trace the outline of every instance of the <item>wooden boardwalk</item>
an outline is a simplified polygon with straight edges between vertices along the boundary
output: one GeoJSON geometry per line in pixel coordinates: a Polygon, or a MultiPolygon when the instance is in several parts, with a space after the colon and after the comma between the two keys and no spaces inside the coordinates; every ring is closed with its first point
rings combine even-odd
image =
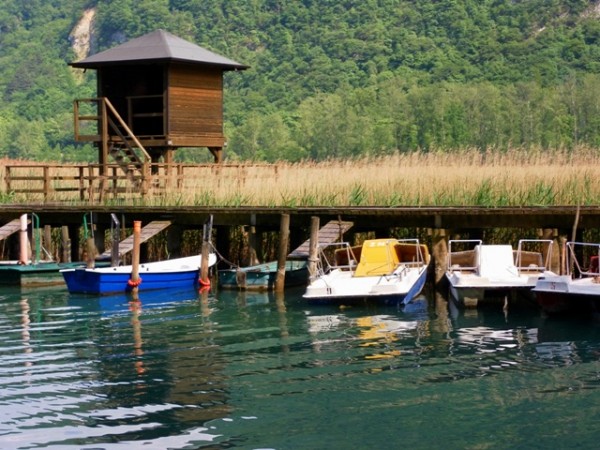
{"type": "Polygon", "coordinates": [[[577,226],[582,229],[600,227],[600,206],[582,206],[577,214],[577,206],[531,207],[414,207],[410,206],[388,207],[259,207],[248,206],[226,207],[190,206],[137,206],[115,205],[76,205],[49,203],[7,204],[0,207],[0,226],[23,214],[37,213],[41,225],[62,226],[80,226],[84,213],[94,213],[94,223],[111,228],[111,213],[125,215],[130,220],[141,220],[143,224],[158,220],[168,220],[187,229],[201,229],[208,216],[214,215],[214,226],[254,225],[265,230],[279,230],[281,214],[289,214],[291,228],[309,228],[312,216],[319,216],[321,223],[340,219],[354,223],[352,230],[357,232],[416,227],[420,228],[461,230],[495,228],[551,228],[571,230],[578,215],[577,226]],[[253,224],[251,217],[256,217],[253,224]]]}
{"type": "MultiPolygon", "coordinates": [[[[337,220],[332,220],[320,229],[318,235],[318,245],[324,245],[343,240],[343,234],[353,227],[353,222],[337,220]]],[[[309,255],[310,239],[308,239],[288,255],[288,259],[307,259],[309,255]]]]}

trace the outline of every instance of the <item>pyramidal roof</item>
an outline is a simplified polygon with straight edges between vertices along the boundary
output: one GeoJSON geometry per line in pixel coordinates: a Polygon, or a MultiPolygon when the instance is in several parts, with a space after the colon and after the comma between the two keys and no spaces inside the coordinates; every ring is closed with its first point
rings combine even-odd
{"type": "Polygon", "coordinates": [[[134,62],[142,62],[175,61],[203,65],[211,65],[220,67],[224,70],[243,70],[249,67],[212,52],[163,30],[157,30],[102,52],[90,56],[80,61],[70,63],[71,66],[81,68],[96,68],[102,66],[124,64],[134,62]]]}

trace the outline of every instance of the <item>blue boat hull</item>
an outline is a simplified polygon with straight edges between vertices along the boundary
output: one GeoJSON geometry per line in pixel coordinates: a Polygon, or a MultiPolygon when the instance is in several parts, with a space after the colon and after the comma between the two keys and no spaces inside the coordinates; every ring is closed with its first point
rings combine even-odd
{"type": "MultiPolygon", "coordinates": [[[[130,274],[126,273],[114,273],[96,272],[83,269],[77,269],[72,271],[62,272],[68,289],[72,293],[95,294],[103,295],[117,293],[123,293],[130,292],[134,288],[129,284],[130,274]]],[[[162,289],[169,289],[190,288],[198,286],[198,270],[162,273],[145,273],[141,274],[141,282],[138,287],[138,291],[144,291],[162,289]]]]}

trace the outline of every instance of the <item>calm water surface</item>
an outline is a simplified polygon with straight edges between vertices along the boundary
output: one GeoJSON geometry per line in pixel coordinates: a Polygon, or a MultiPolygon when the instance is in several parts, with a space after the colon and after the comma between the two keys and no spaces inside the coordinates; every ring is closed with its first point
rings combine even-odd
{"type": "Polygon", "coordinates": [[[449,308],[443,299],[428,295],[404,311],[391,307],[361,307],[343,308],[303,304],[300,291],[286,292],[283,302],[270,295],[217,292],[203,298],[194,291],[141,295],[141,306],[124,297],[96,299],[70,295],[62,288],[43,290],[0,290],[0,449],[199,449],[325,449],[442,448],[446,449],[549,448],[597,448],[600,413],[600,326],[586,319],[549,320],[535,310],[502,312],[499,308],[458,312],[449,308]]]}

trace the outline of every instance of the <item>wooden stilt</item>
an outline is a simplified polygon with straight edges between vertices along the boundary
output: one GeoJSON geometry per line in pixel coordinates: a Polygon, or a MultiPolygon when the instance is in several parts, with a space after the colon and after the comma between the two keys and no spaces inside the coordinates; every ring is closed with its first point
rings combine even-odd
{"type": "Polygon", "coordinates": [[[318,243],[320,222],[320,218],[317,216],[311,216],[310,239],[309,250],[308,263],[308,267],[309,273],[311,277],[316,274],[318,259],[318,243]]]}
{"type": "Polygon", "coordinates": [[[65,226],[61,226],[61,247],[62,253],[61,262],[71,262],[71,241],[69,235],[69,227],[65,226]]]}
{"type": "Polygon", "coordinates": [[[139,288],[138,287],[142,280],[140,279],[139,272],[140,257],[141,235],[141,221],[133,221],[133,242],[132,265],[132,270],[130,278],[130,283],[132,287],[132,293],[137,294],[139,288]]]}
{"type": "Polygon", "coordinates": [[[90,238],[87,239],[86,244],[86,259],[87,267],[90,268],[94,268],[95,264],[96,248],[95,249],[94,239],[90,237],[90,238]]]}
{"type": "Polygon", "coordinates": [[[277,272],[275,284],[275,292],[283,292],[285,284],[285,269],[289,239],[290,214],[282,214],[280,222],[280,235],[278,256],[277,265],[277,272]]]}
{"type": "Polygon", "coordinates": [[[258,250],[259,242],[256,230],[256,214],[251,214],[251,224],[248,231],[249,258],[248,265],[253,266],[259,264],[260,262],[258,255],[261,252],[258,250]]]}
{"type": "Polygon", "coordinates": [[[448,246],[447,238],[448,232],[444,229],[434,228],[432,234],[432,251],[434,270],[434,282],[436,287],[441,285],[445,275],[447,262],[448,246]]]}
{"type": "Polygon", "coordinates": [[[201,259],[200,275],[199,284],[204,291],[209,290],[205,288],[210,288],[211,283],[208,275],[209,273],[209,265],[210,243],[210,239],[212,228],[212,214],[209,219],[205,223],[203,229],[203,237],[201,259]]]}
{"type": "Polygon", "coordinates": [[[23,213],[20,217],[19,245],[19,264],[28,264],[29,260],[29,255],[28,228],[28,222],[27,215],[23,213]]]}

